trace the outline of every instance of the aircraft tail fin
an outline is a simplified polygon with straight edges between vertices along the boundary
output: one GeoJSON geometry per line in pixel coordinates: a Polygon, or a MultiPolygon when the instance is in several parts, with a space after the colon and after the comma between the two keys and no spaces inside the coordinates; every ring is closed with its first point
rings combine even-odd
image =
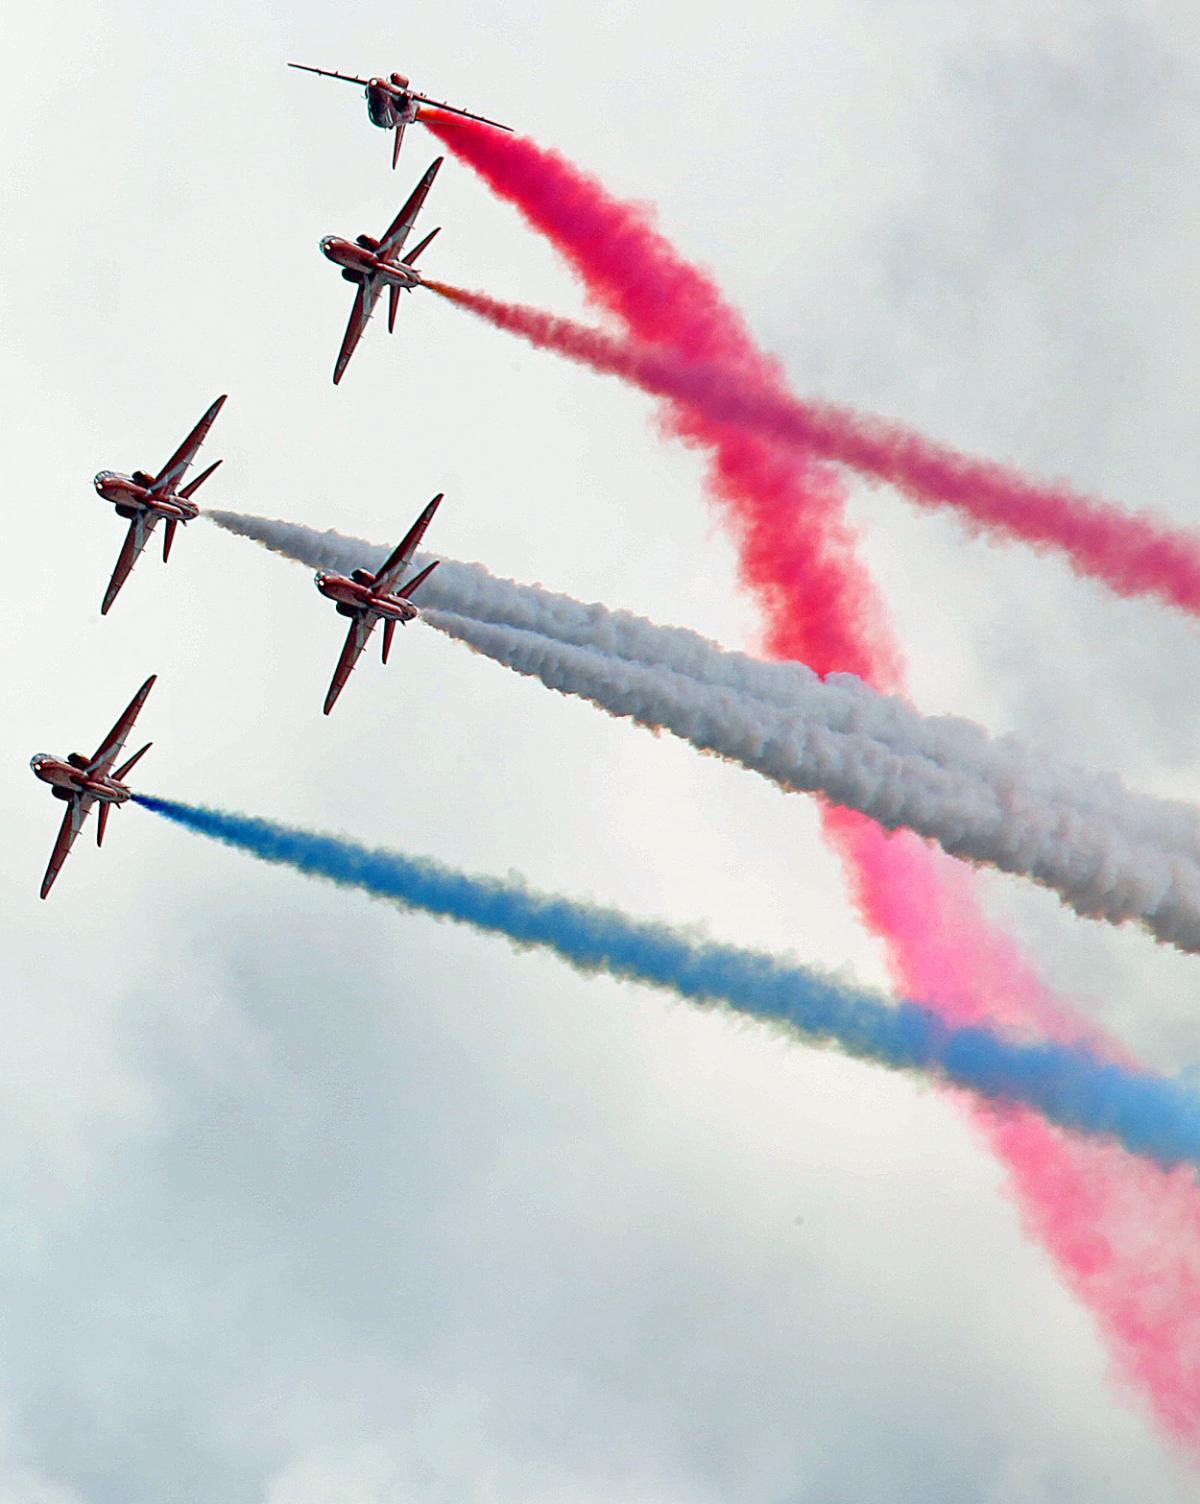
{"type": "Polygon", "coordinates": [[[102,846],[108,818],[112,805],[107,802],[101,802],[98,812],[97,837],[97,847],[102,846]]]}
{"type": "Polygon", "coordinates": [[[395,134],[393,147],[392,166],[393,170],[396,168],[405,130],[405,123],[403,121],[395,127],[395,134]]]}
{"type": "Polygon", "coordinates": [[[420,255],[440,232],[440,225],[430,232],[413,250],[413,251],[404,257],[405,262],[410,265],[414,264],[420,255]]]}
{"type": "Polygon", "coordinates": [[[388,332],[393,333],[402,289],[399,285],[393,283],[388,286],[389,298],[388,321],[388,332]]]}
{"type": "Polygon", "coordinates": [[[163,561],[165,564],[168,560],[177,524],[176,519],[168,519],[165,524],[163,540],[163,561]]]}
{"type": "Polygon", "coordinates": [[[115,781],[121,782],[141,758],[151,747],[153,743],[147,743],[118,769],[113,774],[115,781]]]}
{"type": "Polygon", "coordinates": [[[385,665],[387,664],[396,626],[396,619],[386,619],[383,624],[382,655],[382,660],[385,665]]]}
{"type": "Polygon", "coordinates": [[[179,494],[183,499],[190,499],[207,478],[209,478],[222,462],[219,458],[211,464],[185,487],[179,494]]]}
{"type": "Polygon", "coordinates": [[[437,566],[439,561],[435,560],[418,573],[413,579],[397,592],[402,598],[411,598],[416,591],[427,579],[437,566]]]}

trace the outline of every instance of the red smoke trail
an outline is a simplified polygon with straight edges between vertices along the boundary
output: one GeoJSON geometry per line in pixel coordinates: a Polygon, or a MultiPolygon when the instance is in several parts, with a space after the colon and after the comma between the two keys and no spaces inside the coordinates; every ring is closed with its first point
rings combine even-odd
{"type": "MultiPolygon", "coordinates": [[[[1027,1112],[974,1115],[1010,1172],[1025,1227],[1051,1250],[1071,1288],[1094,1312],[1126,1379],[1147,1392],[1161,1421],[1179,1438],[1200,1442],[1200,1192],[1185,1171],[1166,1176],[1115,1151],[1098,1151],[1053,1131],[1027,1112]]],[[[750,539],[756,552],[742,567],[766,614],[768,649],[779,656],[799,656],[820,670],[853,669],[883,688],[898,687],[899,663],[874,586],[852,553],[854,537],[843,519],[841,494],[826,472],[744,431],[725,428],[678,404],[669,413],[672,430],[710,448],[710,488],[732,521],[743,551],[750,539]]],[[[736,312],[725,307],[713,282],[687,263],[649,223],[643,209],[613,201],[597,181],[525,139],[423,116],[448,147],[469,164],[577,269],[593,302],[624,320],[638,340],[668,346],[700,362],[737,367],[769,393],[786,394],[781,371],[757,347],[736,312]]],[[[927,1000],[952,1020],[985,1019],[1068,1036],[1077,1031],[1067,1007],[1042,984],[1013,943],[984,922],[970,893],[970,875],[910,836],[889,836],[860,817],[830,810],[825,823],[845,858],[857,902],[870,929],[886,939],[897,988],[927,1000]]]]}
{"type": "Polygon", "coordinates": [[[1077,575],[1103,580],[1119,596],[1151,595],[1194,614],[1200,614],[1200,536],[1077,494],[1062,486],[1043,487],[996,463],[969,458],[897,425],[824,403],[801,401],[784,392],[765,388],[752,370],[697,361],[663,346],[626,340],[534,308],[428,282],[430,286],[492,324],[606,374],[614,374],[652,394],[689,405],[717,424],[741,426],[893,485],[923,507],[956,509],[973,525],[1028,543],[1037,549],[1062,551],[1077,575]]]}

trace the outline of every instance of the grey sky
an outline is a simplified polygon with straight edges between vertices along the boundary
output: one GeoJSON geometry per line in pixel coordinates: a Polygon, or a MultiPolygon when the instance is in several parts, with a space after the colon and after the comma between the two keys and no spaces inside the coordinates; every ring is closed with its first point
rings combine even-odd
{"type": "MultiPolygon", "coordinates": [[[[89,484],[96,469],[158,464],[216,394],[231,393],[210,444],[225,460],[207,499],[388,541],[443,488],[432,548],[753,648],[756,613],[734,590],[733,552],[701,500],[699,460],[659,441],[647,400],[528,351],[417,295],[393,337],[373,325],[338,391],[328,380],[350,297],[316,248],[323,233],[378,233],[436,150],[414,130],[397,173],[352,89],[286,73],[285,61],[389,70],[558,145],[621,193],[657,202],[664,230],[717,273],[801,390],[879,409],[955,443],[1196,523],[1197,14],[1191,4],[945,3],[535,6],[211,5],[199,13],[116,0],[101,10],[67,1],[13,16],[0,139],[7,207],[0,298],[10,574],[3,594],[5,1019],[0,1064],[0,1500],[7,1504],[609,1501],[892,1504],[916,1498],[1010,1503],[1194,1498],[1196,1484],[1112,1375],[1095,1329],[1021,1230],[999,1174],[952,1103],[900,1080],[755,1034],[211,849],[133,809],[115,815],[102,855],[82,841],[45,906],[35,898],[57,812],[25,767],[32,751],[90,749],[150,670],[144,786],[409,847],[482,871],[502,871],[883,981],[878,948],[858,925],[809,803],[520,682],[422,630],[404,634],[386,671],[365,660],[328,722],[319,713],[341,632],[305,573],[200,523],[181,535],[167,570],[148,553],[106,620],[97,611],[121,530],[89,484]]],[[[858,487],[854,511],[900,629],[921,709],[966,714],[1175,797],[1195,791],[1200,637],[1158,608],[1111,601],[1055,562],[969,538],[952,522],[858,487]]],[[[1065,915],[1050,897],[989,876],[980,889],[1099,1018],[1161,1066],[1194,1064],[1194,964],[1065,915]]],[[[451,161],[426,209],[436,274],[578,314],[581,297],[552,255],[451,161]]]]}

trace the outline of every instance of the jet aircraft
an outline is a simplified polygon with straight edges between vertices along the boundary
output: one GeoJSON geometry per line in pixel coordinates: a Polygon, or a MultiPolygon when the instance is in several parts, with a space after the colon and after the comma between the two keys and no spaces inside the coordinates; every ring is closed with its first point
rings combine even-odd
{"type": "Polygon", "coordinates": [[[333,383],[338,384],[385,287],[389,293],[388,330],[393,332],[401,292],[421,285],[421,275],[413,263],[440,231],[437,227],[417,245],[406,259],[401,259],[401,252],[443,160],[440,156],[432,163],[380,241],[364,234],[351,241],[332,235],[321,238],[320,247],[323,254],[341,268],[343,278],[358,285],[349,321],[334,369],[333,383]]]}
{"type": "Polygon", "coordinates": [[[133,794],[123,780],[149,748],[149,742],[114,772],[114,765],[121,753],[156,677],[150,675],[91,759],[74,752],[64,761],[49,754],[36,754],[29,764],[37,777],[51,786],[53,796],[67,804],[57,839],[41,886],[40,897],[46,898],[93,804],[99,804],[97,846],[102,844],[110,808],[128,801],[133,794]]]}
{"type": "Polygon", "coordinates": [[[335,602],[338,614],[351,618],[349,631],[324,703],[324,715],[330,713],[377,622],[383,620],[382,660],[386,665],[397,622],[406,624],[421,614],[410,598],[436,567],[437,561],[430,563],[403,586],[401,579],[443,498],[440,492],[423,510],[416,521],[376,575],[366,568],[355,569],[350,576],[322,571],[316,572],[315,583],[320,593],[335,602]]]}
{"type": "Polygon", "coordinates": [[[190,498],[222,462],[217,460],[180,491],[178,487],[227,398],[223,394],[210,407],[156,477],[139,469],[130,476],[103,470],[94,477],[94,488],[102,498],[115,506],[118,515],[129,520],[129,528],[101,606],[101,615],[107,613],[159,521],[164,519],[163,560],[167,562],[177,525],[191,521],[199,514],[199,507],[190,498]]]}
{"type": "Polygon", "coordinates": [[[377,77],[366,79],[305,65],[289,63],[289,67],[348,82],[363,87],[367,101],[369,120],[377,127],[395,130],[392,166],[396,166],[406,126],[419,120],[422,104],[511,133],[511,128],[468,111],[433,100],[411,89],[408,78],[397,72],[391,73],[387,78],[377,77]]]}

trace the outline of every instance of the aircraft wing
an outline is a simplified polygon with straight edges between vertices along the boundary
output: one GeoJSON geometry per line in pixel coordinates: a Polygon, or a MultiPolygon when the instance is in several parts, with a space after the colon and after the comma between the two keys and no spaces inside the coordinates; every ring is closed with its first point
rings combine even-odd
{"type": "Polygon", "coordinates": [[[363,651],[378,619],[373,613],[362,612],[352,621],[324,703],[324,715],[329,714],[363,651]]]}
{"type": "Polygon", "coordinates": [[[430,166],[383,237],[377,253],[381,258],[393,260],[398,258],[444,158],[439,157],[430,166]]]}
{"type": "Polygon", "coordinates": [[[439,493],[423,510],[416,521],[385,563],[377,575],[372,589],[381,593],[394,591],[404,571],[409,565],[425,533],[443,498],[443,493],[439,493]]]}
{"type": "Polygon", "coordinates": [[[95,800],[87,795],[75,795],[68,803],[40,890],[40,898],[46,898],[95,800]]]}
{"type": "Polygon", "coordinates": [[[168,495],[174,491],[188,469],[226,400],[226,395],[222,395],[213,403],[156,477],[151,493],[157,496],[168,495]]]}
{"type": "Polygon", "coordinates": [[[116,763],[131,732],[140,711],[156,679],[156,675],[151,675],[140,688],[101,744],[85,769],[90,774],[107,775],[116,763]]]}
{"type": "Polygon", "coordinates": [[[158,514],[139,511],[131,521],[115,567],[101,605],[101,615],[107,613],[141,553],[145,547],[158,520],[158,514]]]}
{"type": "Polygon", "coordinates": [[[423,103],[442,111],[481,123],[485,124],[512,134],[514,129],[493,120],[430,98],[414,91],[410,91],[412,97],[423,103]]]}
{"type": "Polygon", "coordinates": [[[369,84],[368,80],[349,75],[344,75],[337,71],[331,70],[325,70],[308,65],[302,65],[288,62],[287,66],[302,71],[307,71],[318,75],[350,82],[365,87],[369,84]]]}
{"type": "Polygon", "coordinates": [[[384,283],[380,277],[372,277],[359,284],[349,321],[335,365],[333,380],[335,385],[339,383],[363,333],[383,290],[384,283]]]}

